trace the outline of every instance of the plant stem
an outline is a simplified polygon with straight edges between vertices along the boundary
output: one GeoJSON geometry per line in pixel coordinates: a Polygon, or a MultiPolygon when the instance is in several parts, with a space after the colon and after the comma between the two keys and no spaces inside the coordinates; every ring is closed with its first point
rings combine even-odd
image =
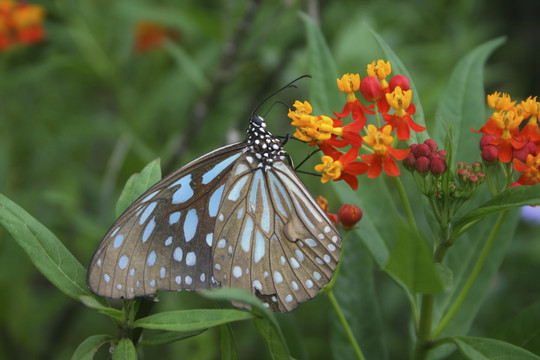
{"type": "Polygon", "coordinates": [[[432,342],[431,329],[433,312],[434,304],[434,294],[426,294],[422,296],[422,300],[420,318],[419,327],[417,336],[417,340],[414,359],[419,360],[427,358],[427,354],[429,349],[428,345],[432,342]]]}
{"type": "Polygon", "coordinates": [[[487,259],[493,245],[508,213],[508,211],[504,211],[499,216],[487,240],[477,261],[460,293],[448,311],[435,329],[432,334],[434,338],[438,337],[442,332],[446,328],[457,313],[466,298],[479,275],[487,259]]]}
{"type": "Polygon", "coordinates": [[[353,348],[355,352],[358,359],[361,360],[365,360],[365,359],[348,323],[336,299],[332,290],[327,292],[327,294],[336,312],[340,322],[342,325],[353,348]]]}

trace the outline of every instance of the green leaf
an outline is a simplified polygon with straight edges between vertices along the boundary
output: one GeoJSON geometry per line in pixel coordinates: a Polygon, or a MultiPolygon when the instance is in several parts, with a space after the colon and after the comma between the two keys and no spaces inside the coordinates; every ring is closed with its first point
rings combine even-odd
{"type": "Polygon", "coordinates": [[[335,80],[339,77],[338,70],[326,41],[318,25],[305,13],[300,13],[300,18],[304,21],[307,39],[307,52],[308,72],[314,77],[310,82],[310,103],[313,105],[315,113],[320,113],[331,114],[333,110],[340,111],[342,110],[335,107],[343,103],[344,98],[337,88],[335,80]]]}
{"type": "Polygon", "coordinates": [[[195,310],[183,310],[164,312],[152,315],[139,319],[134,322],[134,327],[140,327],[150,329],[173,331],[184,331],[199,330],[235,321],[246,320],[254,318],[254,315],[246,311],[227,309],[223,310],[205,309],[199,309],[195,310]]]}
{"type": "MultiPolygon", "coordinates": [[[[337,301],[366,359],[378,359],[382,360],[388,357],[386,344],[384,344],[384,337],[383,322],[379,309],[380,299],[377,298],[374,275],[374,264],[370,254],[366,250],[365,244],[356,237],[354,232],[349,232],[346,244],[342,251],[341,266],[333,291],[337,301]]],[[[331,332],[330,343],[334,359],[354,359],[356,355],[343,328],[337,317],[333,316],[331,323],[331,332]]]]}
{"type": "Polygon", "coordinates": [[[539,360],[539,357],[522,348],[510,344],[502,341],[487,338],[467,337],[456,336],[451,338],[461,352],[467,359],[474,360],[497,360],[501,359],[508,360],[539,360]]]}
{"type": "Polygon", "coordinates": [[[206,297],[215,300],[224,300],[243,303],[249,305],[253,313],[258,316],[262,316],[262,318],[254,317],[255,324],[260,334],[265,340],[271,355],[273,359],[289,359],[289,351],[280,327],[273,313],[265,307],[259,299],[248,291],[242,289],[228,288],[220,288],[200,293],[206,297]]]}
{"type": "Polygon", "coordinates": [[[465,231],[476,224],[485,217],[492,214],[513,208],[528,205],[540,205],[540,183],[533,186],[519,186],[508,189],[497,195],[481,206],[465,215],[454,223],[454,233],[458,236],[465,231]]]}
{"type": "Polygon", "coordinates": [[[60,290],[67,295],[77,300],[84,295],[93,296],[86,285],[86,270],[53,233],[19,206],[1,194],[0,195],[0,224],[4,227],[27,254],[32,262],[46,278],[50,281],[60,290]]]}
{"type": "Polygon", "coordinates": [[[71,360],[92,360],[95,354],[101,346],[108,342],[111,342],[115,339],[112,335],[94,335],[89,337],[82,342],[77,348],[72,356],[71,360]]]}
{"type": "MultiPolygon", "coordinates": [[[[405,75],[409,80],[410,84],[410,88],[412,91],[412,101],[415,105],[416,109],[416,113],[413,117],[415,122],[425,127],[425,118],[419,95],[413,80],[404,64],[401,60],[379,34],[366,24],[366,25],[376,40],[386,56],[387,60],[390,61],[392,68],[392,74],[398,74],[405,75]]],[[[411,136],[408,142],[409,144],[414,143],[419,143],[428,138],[429,136],[426,129],[424,132],[418,133],[411,131],[411,136]]]]}
{"type": "MultiPolygon", "coordinates": [[[[473,141],[474,135],[471,130],[471,126],[477,129],[487,120],[485,113],[485,100],[483,74],[484,63],[490,54],[504,42],[504,38],[497,38],[479,46],[461,60],[454,69],[445,91],[442,95],[437,111],[444,123],[453,125],[452,161],[463,161],[470,163],[478,159],[478,141],[473,141]]],[[[434,139],[439,143],[443,143],[445,136],[444,127],[436,120],[433,124],[432,132],[434,139]]]]}
{"type": "Polygon", "coordinates": [[[530,346],[536,345],[536,349],[537,351],[540,343],[540,301],[539,301],[523,310],[519,314],[512,318],[501,323],[491,334],[492,337],[511,343],[515,345],[528,348],[531,350],[530,346]]]}
{"type": "Polygon", "coordinates": [[[112,356],[112,360],[133,360],[138,358],[135,347],[133,343],[130,339],[126,338],[122,338],[118,343],[114,350],[114,352],[112,356]]]}
{"type": "Polygon", "coordinates": [[[385,269],[390,275],[400,283],[407,287],[411,294],[433,294],[444,290],[444,283],[439,274],[438,268],[434,262],[431,250],[423,236],[419,233],[412,230],[401,224],[400,229],[396,245],[391,254],[390,259],[385,269]]]}
{"type": "Polygon", "coordinates": [[[138,198],[147,190],[161,179],[160,159],[159,158],[148,163],[140,173],[133,174],[126,183],[116,206],[116,213],[118,217],[138,198]]]}
{"type": "Polygon", "coordinates": [[[278,360],[287,360],[291,359],[288,348],[282,336],[280,328],[276,328],[268,318],[255,318],[254,321],[256,327],[258,331],[264,339],[266,343],[271,359],[278,360]]]}
{"type": "Polygon", "coordinates": [[[88,296],[81,296],[80,299],[83,304],[90,308],[96,309],[102,313],[107,315],[121,322],[125,321],[125,315],[121,310],[115,309],[104,305],[95,298],[88,296]]]}
{"type": "Polygon", "coordinates": [[[237,347],[233,332],[230,324],[224,324],[220,326],[221,339],[220,337],[221,359],[224,360],[237,360],[239,359],[237,347]]]}
{"type": "Polygon", "coordinates": [[[197,330],[180,332],[167,332],[154,335],[144,339],[137,344],[141,347],[146,346],[158,346],[171,343],[198,335],[206,331],[205,329],[201,330],[197,330]]]}

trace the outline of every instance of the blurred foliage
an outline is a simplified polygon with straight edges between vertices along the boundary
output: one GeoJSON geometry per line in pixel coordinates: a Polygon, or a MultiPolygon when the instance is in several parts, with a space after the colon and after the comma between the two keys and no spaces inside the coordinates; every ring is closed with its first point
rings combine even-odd
{"type": "MultiPolygon", "coordinates": [[[[436,120],[435,107],[456,61],[477,45],[500,34],[508,36],[508,42],[488,61],[486,91],[502,90],[517,98],[537,94],[540,77],[538,43],[540,4],[532,0],[502,1],[406,1],[388,0],[366,1],[219,1],[187,2],[128,0],[107,1],[101,0],[44,1],[46,38],[42,43],[0,52],[0,190],[53,231],[83,264],[87,264],[102,235],[114,220],[115,202],[126,179],[154,158],[161,157],[165,174],[204,152],[242,138],[250,112],[265,96],[304,73],[307,60],[305,31],[298,13],[303,11],[320,23],[341,72],[355,72],[382,54],[364,23],[375,29],[392,47],[408,67],[422,99],[427,122],[436,120]],[[134,51],[136,22],[149,21],[161,24],[175,34],[160,47],[144,52],[134,51]]],[[[108,333],[113,325],[64,295],[42,277],[5,231],[0,229],[0,359],[56,359],[69,358],[80,342],[94,333],[108,333]]],[[[534,277],[540,265],[538,227],[521,226],[491,293],[473,326],[473,334],[489,335],[495,320],[512,317],[539,298],[540,288],[534,277]]],[[[332,317],[326,297],[318,297],[288,315],[277,314],[294,357],[301,359],[330,358],[328,342],[332,317]]],[[[375,282],[388,343],[408,336],[407,304],[396,294],[399,290],[388,278],[375,271],[375,282]]],[[[201,335],[163,347],[149,348],[146,357],[215,359],[219,357],[219,329],[213,329],[201,335]]],[[[264,345],[250,322],[233,324],[241,359],[260,358],[264,345]]],[[[193,293],[160,294],[159,310],[212,306],[211,302],[193,293]]],[[[267,115],[271,132],[282,134],[292,131],[279,103],[267,115]]],[[[300,89],[282,94],[281,100],[290,103],[309,87],[302,81],[300,89]]],[[[306,151],[293,143],[288,150],[298,162],[306,151]]],[[[399,358],[407,349],[388,347],[389,358],[399,358]]],[[[320,188],[317,180],[307,177],[305,182],[316,195],[320,188]]],[[[107,357],[107,348],[97,354],[107,357]]]]}

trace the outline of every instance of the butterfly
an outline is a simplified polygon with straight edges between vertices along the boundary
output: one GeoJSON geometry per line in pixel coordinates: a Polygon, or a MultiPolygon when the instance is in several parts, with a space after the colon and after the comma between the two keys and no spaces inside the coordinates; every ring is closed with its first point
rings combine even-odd
{"type": "Polygon", "coordinates": [[[246,140],[221,147],[202,156],[181,167],[155,184],[136,200],[116,221],[103,238],[91,260],[86,283],[94,293],[104,297],[129,299],[140,296],[149,296],[160,290],[202,290],[217,287],[232,287],[246,289],[262,300],[266,307],[274,311],[289,312],[302,302],[313,298],[330,280],[339,260],[342,240],[338,230],[301,181],[288,161],[288,155],[283,148],[283,141],[268,131],[263,117],[256,115],[254,110],[250,117],[246,140]]]}

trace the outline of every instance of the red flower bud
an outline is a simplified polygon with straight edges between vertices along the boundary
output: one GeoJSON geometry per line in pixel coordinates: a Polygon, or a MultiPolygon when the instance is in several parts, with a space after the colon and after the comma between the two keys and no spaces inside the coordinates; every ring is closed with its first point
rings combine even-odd
{"type": "Polygon", "coordinates": [[[415,155],[417,159],[422,156],[426,156],[427,157],[431,152],[431,151],[428,145],[424,144],[418,144],[414,151],[414,155],[415,155]]]}
{"type": "Polygon", "coordinates": [[[457,173],[458,179],[461,181],[465,181],[469,179],[470,173],[466,170],[463,168],[459,168],[461,169],[458,169],[456,173],[457,173]]]}
{"type": "Polygon", "coordinates": [[[420,174],[424,174],[429,170],[430,166],[430,160],[425,156],[421,156],[416,159],[415,168],[420,174]]]}
{"type": "Polygon", "coordinates": [[[494,135],[490,134],[485,134],[480,140],[479,145],[480,149],[483,149],[483,147],[489,144],[497,138],[494,135]]]}
{"type": "Polygon", "coordinates": [[[497,161],[498,159],[498,149],[496,146],[487,144],[489,145],[485,145],[482,149],[481,156],[483,160],[487,163],[493,163],[497,161]]]}
{"type": "Polygon", "coordinates": [[[403,75],[396,75],[392,77],[392,78],[389,82],[389,86],[390,92],[393,92],[396,87],[398,86],[404,91],[409,90],[410,86],[409,81],[407,77],[403,75]]]}
{"type": "Polygon", "coordinates": [[[460,169],[464,169],[466,164],[465,163],[464,161],[458,161],[456,164],[456,169],[458,170],[460,169]]]}
{"type": "Polygon", "coordinates": [[[428,145],[432,153],[433,152],[437,152],[438,148],[438,146],[436,142],[432,139],[428,139],[424,141],[424,144],[428,145]]]}
{"type": "Polygon", "coordinates": [[[439,156],[443,159],[446,159],[447,153],[447,151],[443,150],[439,150],[438,152],[439,156]]]}
{"type": "Polygon", "coordinates": [[[438,158],[431,160],[430,168],[430,172],[435,176],[438,176],[442,174],[446,171],[447,167],[445,160],[438,158]]]}
{"type": "Polygon", "coordinates": [[[363,213],[359,207],[355,205],[343,204],[339,210],[339,217],[341,221],[342,227],[347,230],[353,229],[356,224],[362,217],[363,213]]]}
{"type": "Polygon", "coordinates": [[[383,93],[381,85],[379,81],[376,77],[372,76],[368,76],[363,78],[360,84],[360,91],[364,97],[368,102],[375,102],[381,97],[383,93]]]}
{"type": "Polygon", "coordinates": [[[406,169],[410,171],[414,171],[415,168],[416,158],[413,153],[409,152],[409,153],[405,159],[403,160],[403,164],[406,169]]]}
{"type": "Polygon", "coordinates": [[[328,216],[334,225],[337,227],[339,222],[339,218],[337,214],[333,213],[327,213],[328,216]]]}
{"type": "Polygon", "coordinates": [[[472,166],[472,170],[475,174],[476,173],[482,170],[482,163],[478,162],[473,162],[472,166]]]}
{"type": "Polygon", "coordinates": [[[535,143],[532,141],[530,141],[520,149],[513,149],[513,158],[515,158],[525,163],[527,158],[528,154],[536,155],[536,151],[537,151],[535,143]]]}

